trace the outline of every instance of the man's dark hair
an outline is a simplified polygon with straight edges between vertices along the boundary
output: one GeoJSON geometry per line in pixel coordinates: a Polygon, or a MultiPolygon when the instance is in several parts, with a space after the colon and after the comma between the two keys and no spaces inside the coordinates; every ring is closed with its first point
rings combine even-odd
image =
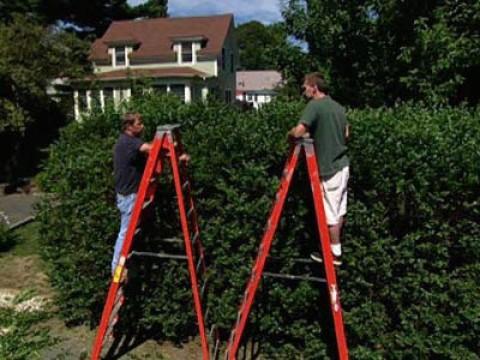
{"type": "Polygon", "coordinates": [[[315,72],[305,75],[304,82],[311,86],[316,85],[319,91],[324,92],[322,93],[328,94],[329,89],[327,84],[325,78],[322,73],[318,72],[315,72]]]}
{"type": "Polygon", "coordinates": [[[134,124],[137,119],[141,119],[141,114],[139,113],[126,113],[122,118],[122,131],[124,131],[130,126],[134,125],[134,124]]]}

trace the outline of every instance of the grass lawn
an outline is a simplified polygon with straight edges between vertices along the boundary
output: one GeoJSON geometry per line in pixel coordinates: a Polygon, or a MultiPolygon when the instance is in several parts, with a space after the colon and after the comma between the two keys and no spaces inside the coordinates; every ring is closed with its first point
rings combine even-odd
{"type": "MultiPolygon", "coordinates": [[[[11,307],[2,306],[1,299],[6,297],[15,298],[25,301],[34,297],[53,299],[55,292],[51,286],[45,270],[46,266],[40,257],[39,224],[34,221],[13,231],[16,236],[16,243],[6,251],[0,251],[0,359],[19,360],[40,359],[44,360],[63,359],[87,359],[91,348],[96,329],[92,329],[87,326],[66,327],[62,319],[55,314],[54,305],[47,306],[43,311],[30,312],[18,311],[11,307]]],[[[201,359],[200,345],[197,340],[180,347],[167,343],[160,344],[153,340],[149,340],[118,358],[122,360],[141,359],[153,359],[158,360],[179,359],[192,360],[201,359]]]]}
{"type": "Polygon", "coordinates": [[[14,256],[20,256],[39,255],[40,249],[38,230],[39,226],[37,222],[31,222],[13,231],[19,236],[19,242],[8,252],[14,256]]]}

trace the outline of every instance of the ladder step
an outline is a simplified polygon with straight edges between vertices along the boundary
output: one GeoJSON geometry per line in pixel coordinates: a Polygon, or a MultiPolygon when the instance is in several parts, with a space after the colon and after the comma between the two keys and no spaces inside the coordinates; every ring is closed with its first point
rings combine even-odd
{"type": "Polygon", "coordinates": [[[209,338],[211,339],[213,347],[210,356],[212,359],[217,359],[218,349],[220,341],[216,323],[215,325],[214,323],[211,327],[209,334],[209,338]]]}
{"type": "Polygon", "coordinates": [[[203,283],[201,288],[200,293],[201,297],[203,298],[204,293],[206,288],[207,282],[208,284],[208,279],[206,278],[203,283]]]}
{"type": "Polygon", "coordinates": [[[186,189],[187,187],[188,189],[189,181],[187,180],[182,184],[182,188],[184,192],[186,189]]]}
{"type": "Polygon", "coordinates": [[[152,204],[153,200],[153,196],[151,197],[146,201],[144,203],[142,207],[144,209],[145,209],[150,205],[152,204]]]}
{"type": "Polygon", "coordinates": [[[279,278],[291,280],[302,280],[316,282],[325,283],[326,279],[324,278],[314,277],[306,275],[299,275],[285,274],[268,272],[264,272],[262,276],[268,277],[279,278]]]}
{"type": "Polygon", "coordinates": [[[110,319],[115,319],[113,318],[118,317],[117,315],[120,309],[124,302],[124,297],[122,296],[114,305],[114,307],[113,307],[110,319]]]}
{"type": "Polygon", "coordinates": [[[203,259],[200,255],[199,258],[197,262],[196,269],[196,273],[198,273],[202,263],[203,263],[203,259]]]}
{"type": "MultiPolygon", "coordinates": [[[[287,262],[299,263],[306,264],[312,264],[316,262],[311,259],[312,258],[293,258],[289,259],[286,259],[286,261],[287,262]]],[[[269,256],[267,257],[273,261],[280,261],[285,260],[284,258],[273,256],[269,256]]]]}
{"type": "Polygon", "coordinates": [[[199,237],[199,233],[198,230],[195,234],[194,232],[193,238],[192,236],[191,241],[192,245],[194,245],[197,241],[199,237]]]}
{"type": "Polygon", "coordinates": [[[191,217],[190,216],[193,212],[194,211],[194,207],[193,206],[191,207],[190,208],[187,213],[187,217],[191,217]]]}
{"type": "Polygon", "coordinates": [[[118,289],[114,302],[114,304],[118,302],[123,296],[123,286],[120,286],[118,289]]]}
{"type": "Polygon", "coordinates": [[[155,241],[167,243],[176,243],[183,244],[184,242],[185,241],[181,238],[156,238],[155,241]]]}
{"type": "Polygon", "coordinates": [[[117,316],[110,322],[105,334],[105,339],[106,339],[112,334],[114,326],[115,326],[118,321],[118,316],[117,316]]]}
{"type": "Polygon", "coordinates": [[[141,252],[140,252],[134,251],[130,253],[130,256],[143,256],[148,257],[163,258],[179,260],[183,260],[187,259],[187,256],[185,255],[172,254],[164,253],[141,252]]]}

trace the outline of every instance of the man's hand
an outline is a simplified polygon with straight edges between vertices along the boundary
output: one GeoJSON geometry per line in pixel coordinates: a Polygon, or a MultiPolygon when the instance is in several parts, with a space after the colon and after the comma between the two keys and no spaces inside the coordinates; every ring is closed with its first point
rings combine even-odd
{"type": "Polygon", "coordinates": [[[289,141],[293,141],[298,138],[304,137],[308,137],[307,134],[308,134],[308,130],[306,126],[302,124],[299,124],[291,129],[287,134],[288,138],[289,141]]]}
{"type": "Polygon", "coordinates": [[[191,159],[191,158],[187,153],[183,153],[183,154],[179,156],[179,160],[183,162],[188,163],[191,159]]]}
{"type": "Polygon", "coordinates": [[[153,147],[152,143],[144,143],[140,146],[139,151],[145,154],[148,154],[151,150],[153,147]]]}

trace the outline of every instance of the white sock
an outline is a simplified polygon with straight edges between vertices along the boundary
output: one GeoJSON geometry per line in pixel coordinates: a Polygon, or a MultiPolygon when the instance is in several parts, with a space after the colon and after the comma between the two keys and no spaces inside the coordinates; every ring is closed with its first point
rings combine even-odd
{"type": "Polygon", "coordinates": [[[334,256],[339,257],[340,257],[342,253],[341,244],[331,244],[331,250],[334,256]]]}

